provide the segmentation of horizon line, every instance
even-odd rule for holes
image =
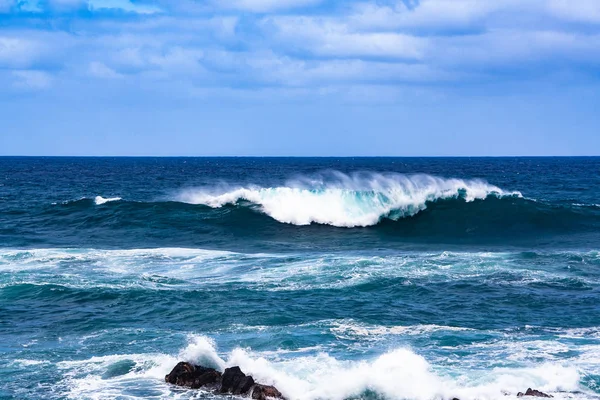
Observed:
[[[600,157],[600,155],[409,155],[346,155],[342,156],[330,155],[322,156],[324,155],[0,155],[0,158],[593,158]]]

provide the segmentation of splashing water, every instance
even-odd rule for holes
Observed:
[[[304,178],[289,182],[286,186],[274,187],[264,187],[256,185],[218,190],[210,188],[188,189],[178,195],[177,200],[193,204],[201,204],[215,208],[245,200],[259,206],[263,212],[280,222],[298,225],[307,225],[313,223],[325,224],[341,227],[373,226],[383,218],[397,219],[414,215],[427,207],[427,203],[443,199],[460,198],[468,202],[485,199],[489,196],[521,196],[520,192],[507,192],[482,180],[445,179],[427,175],[378,174],[374,173],[347,175],[337,172],[324,179],[312,179]]]

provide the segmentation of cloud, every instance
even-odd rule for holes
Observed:
[[[52,8],[57,10],[61,10],[63,11],[75,8],[88,7],[88,0],[48,0],[46,4]]]
[[[420,59],[427,45],[427,39],[400,33],[380,32],[362,32],[352,31],[348,25],[342,22],[336,22],[326,19],[307,17],[273,17],[264,21],[265,26],[272,32],[279,41],[285,45],[291,45],[306,52],[322,56],[347,57],[376,57],[410,59]]]
[[[157,66],[163,70],[173,72],[179,72],[189,74],[201,73],[203,69],[200,63],[204,55],[203,51],[195,48],[173,47],[165,53],[152,55],[148,57],[148,60],[152,65]]]
[[[265,87],[320,93],[323,88],[360,86],[478,84],[506,79],[539,78],[568,71],[572,76],[583,75],[600,64],[600,31],[592,27],[597,3],[583,0],[568,8],[559,0],[422,0],[409,6],[399,0],[356,1],[339,5],[334,11],[323,2],[302,0],[272,2],[243,0],[224,2],[135,2],[128,0],[93,0],[89,6],[95,12],[66,14],[56,19],[54,14],[39,16],[15,11],[0,39],[0,67],[10,71],[45,71],[55,87],[97,81],[99,85],[124,86],[125,81],[156,91],[188,93],[220,88],[239,94],[238,89],[263,91]],[[74,0],[51,0],[47,7],[79,7],[81,2]],[[61,80],[51,79],[59,73]]]
[[[9,8],[14,7],[16,10],[35,13],[44,13],[49,11],[61,13],[68,13],[75,10],[82,9],[86,9],[93,12],[114,11],[118,11],[142,14],[154,14],[162,11],[158,5],[150,3],[139,3],[129,0],[0,0],[0,11],[4,8]]]
[[[279,57],[273,54],[251,57],[246,64],[249,71],[261,81],[275,83],[281,86],[296,87],[308,87],[344,84],[375,84],[379,83],[392,84],[403,83],[453,81],[457,76],[426,65],[409,63],[396,63],[356,60],[313,60],[309,61],[297,60],[287,57]]]
[[[43,48],[42,44],[27,38],[11,36],[0,36],[0,66],[11,68],[21,68],[26,67],[33,63],[39,56],[43,52]]]
[[[441,38],[436,41],[436,47],[427,55],[430,63],[440,66],[464,71],[490,69],[491,75],[504,71],[510,74],[514,74],[520,70],[536,70],[539,76],[553,72],[566,66],[576,68],[582,65],[595,66],[600,65],[600,35],[544,30],[537,31],[499,30],[471,36],[461,36]]]
[[[158,6],[150,4],[136,3],[129,0],[88,0],[88,5],[89,9],[93,11],[104,10],[118,10],[135,13],[142,14],[152,14],[161,12],[161,10]],[[72,0],[65,0],[70,1]]]
[[[50,87],[52,83],[52,79],[51,75],[43,71],[29,70],[18,70],[11,72],[16,79],[14,83],[15,87],[20,89],[37,90],[45,89]]]
[[[355,3],[350,7],[351,11],[347,17],[348,25],[361,29],[377,29],[390,30],[401,29],[426,30],[443,34],[451,33],[455,30],[462,34],[466,30],[487,30],[491,28],[512,26],[527,30],[528,26],[538,30],[546,17],[551,17],[560,21],[594,23],[600,23],[600,0],[579,0],[575,1],[565,0],[421,0],[413,6],[407,6],[408,2],[400,0],[378,2],[364,1]]]
[[[35,69],[39,70],[52,69],[60,69],[60,66],[69,61],[69,58],[78,56],[73,51],[81,41],[77,36],[54,30],[45,30],[29,28],[23,29],[14,29],[9,26],[0,35],[0,68],[17,69]]]
[[[0,0],[0,13],[6,13],[10,12],[14,4],[14,1],[12,0]]]
[[[444,30],[450,28],[465,28],[477,23],[483,18],[517,3],[515,0],[504,0],[500,1],[488,0],[421,0],[416,7],[410,7],[403,1],[397,0],[387,4],[381,4],[373,2],[360,2],[355,5],[349,19],[349,23],[358,27],[368,27],[386,29],[409,28],[431,28]]]
[[[563,0],[548,0],[547,7],[550,13],[567,20],[592,23],[600,23],[600,1],[596,0],[579,0],[575,1]]]
[[[94,61],[89,64],[89,72],[92,76],[105,79],[119,79],[123,77],[123,75],[108,67],[104,64],[100,62]]]
[[[318,5],[323,0],[219,0],[214,2],[216,7],[225,8],[236,9],[254,12],[270,12]]]

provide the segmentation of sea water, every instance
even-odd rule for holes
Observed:
[[[236,365],[262,383],[273,384],[289,399],[506,399],[531,386],[560,398],[600,399],[600,158],[0,158],[0,399],[185,399],[213,397],[209,392],[172,387],[163,378],[178,361],[185,360],[220,369]]]

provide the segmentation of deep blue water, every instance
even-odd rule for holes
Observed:
[[[390,399],[501,399],[533,386],[561,398],[600,398],[600,158],[0,158],[0,399],[60,399],[205,398],[211,394],[169,387],[162,379],[180,358],[221,368],[235,364],[265,383],[275,384],[289,399],[385,398]]]

